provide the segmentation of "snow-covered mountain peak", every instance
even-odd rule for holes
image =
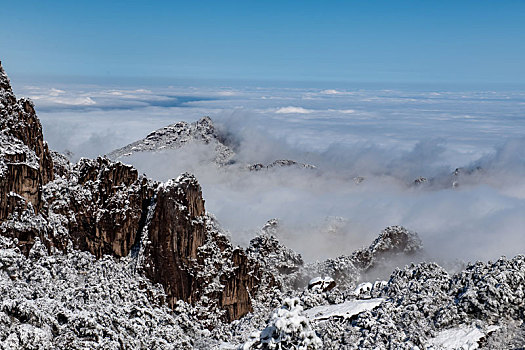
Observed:
[[[221,142],[214,125],[210,117],[206,116],[192,123],[181,121],[156,130],[147,135],[144,139],[139,140],[119,149],[115,150],[108,154],[109,158],[119,160],[140,152],[155,152],[173,149],[179,149],[187,144],[198,143],[208,145],[214,149],[215,155],[215,162],[219,165],[224,165],[228,163],[234,155],[234,151]]]

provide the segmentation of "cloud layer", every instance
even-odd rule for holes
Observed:
[[[230,232],[237,243],[245,244],[266,220],[276,217],[282,221],[281,239],[311,260],[347,253],[370,242],[384,226],[398,224],[420,232],[430,257],[437,259],[484,259],[524,252],[523,229],[525,225],[525,160],[523,156],[525,121],[522,111],[525,104],[525,92],[473,92],[263,88],[240,88],[134,87],[119,89],[100,86],[59,86],[55,87],[27,87],[21,94],[34,98],[50,146],[59,151],[72,150],[76,157],[103,154],[147,135],[150,131],[180,120],[193,121],[208,114],[235,140],[238,166],[228,169],[215,167],[208,162],[213,156],[206,147],[195,145],[178,151],[162,152],[155,155],[137,155],[127,160],[154,178],[165,180],[185,171],[194,172],[202,184],[207,207]],[[244,164],[269,163],[277,159],[288,159],[316,165],[317,169],[282,168],[253,173],[240,166]],[[429,180],[421,186],[414,186],[413,180],[421,176]],[[451,175],[456,168],[461,168],[456,176]]]

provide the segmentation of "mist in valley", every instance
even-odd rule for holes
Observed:
[[[181,120],[192,122],[206,114],[213,118],[217,132],[235,152],[234,164],[220,167],[213,163],[213,149],[201,144],[189,144],[180,149],[135,154],[122,159],[155,180],[165,181],[184,172],[194,173],[202,186],[207,209],[229,231],[234,242],[245,247],[267,220],[276,218],[280,221],[279,240],[299,252],[309,261],[347,254],[370,243],[386,225],[401,225],[418,233],[424,242],[426,258],[436,260],[456,260],[495,259],[502,255],[512,256],[524,251],[523,228],[525,224],[525,160],[523,155],[525,122],[520,109],[525,100],[525,95],[518,92],[473,92],[309,89],[301,88],[185,88],[181,87],[110,89],[103,86],[83,88],[65,86],[60,88],[27,88],[25,92],[35,100],[46,138],[53,150],[72,152],[72,160],[104,154],[146,136],[150,131]],[[253,172],[246,167],[255,163],[268,164],[280,158],[315,165],[314,169],[298,167],[279,167]],[[427,180],[418,185],[414,181],[421,177]]]

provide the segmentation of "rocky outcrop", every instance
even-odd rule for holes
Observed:
[[[146,275],[156,282],[165,285],[169,304],[173,307],[176,301],[180,299],[191,303],[195,301],[196,282],[194,277],[191,273],[190,268],[197,259],[198,248],[205,244],[206,234],[204,202],[201,195],[200,187],[193,177],[181,177],[175,181],[170,181],[159,187],[156,196],[156,200],[152,218],[148,225],[147,242],[145,246],[145,263],[144,268]]]
[[[307,287],[311,288],[312,281],[331,281],[325,285],[327,291],[336,287],[340,290],[354,289],[356,285],[370,270],[386,265],[394,260],[410,260],[417,256],[422,250],[422,243],[417,234],[400,226],[390,226],[384,229],[369,247],[357,249],[349,255],[344,255],[322,261],[317,261],[305,264],[301,255],[280,244],[277,238],[279,231],[279,223],[274,219],[267,222],[260,234],[250,241],[250,246],[246,252],[264,268],[262,289],[274,287],[282,291],[301,290]]]
[[[266,269],[279,274],[288,274],[296,271],[303,266],[304,262],[300,254],[286,247],[280,243],[276,237],[279,229],[279,222],[276,218],[268,221],[257,236],[250,241],[250,244],[247,252],[259,261],[264,262]]]
[[[51,156],[53,164],[53,169],[55,177],[59,177],[68,178],[72,171],[73,164],[71,164],[70,159],[65,155],[52,150],[51,151]]]
[[[414,186],[415,185],[420,185],[424,184],[428,182],[428,179],[424,177],[421,176],[417,178],[413,181]]]
[[[390,226],[385,228],[369,247],[360,249],[354,252],[351,257],[355,265],[362,270],[366,271],[388,260],[392,260],[396,256],[411,256],[419,252],[423,249],[422,242],[416,232],[412,232],[401,226]]]
[[[308,289],[313,290],[318,290],[322,292],[326,292],[332,290],[336,285],[335,281],[330,277],[326,277],[322,278],[320,277],[316,277],[309,281],[308,285]]]
[[[67,183],[67,187],[64,192],[63,183],[58,183],[54,186],[47,186],[46,198],[50,213],[62,215],[66,218],[69,235],[76,249],[86,250],[98,257],[108,254],[118,257],[127,256],[130,252],[142,227],[145,220],[144,212],[153,194],[152,186],[146,178],[138,176],[137,170],[130,166],[119,162],[115,163],[100,157],[95,160],[82,159],[73,167],[73,175]]]
[[[11,214],[20,201],[30,203],[33,210],[37,213],[42,207],[42,186],[53,179],[53,167],[51,157],[47,145],[43,140],[42,128],[34,109],[33,103],[27,99],[21,99],[17,100],[11,88],[9,80],[0,63],[0,222],[4,220]]]
[[[223,319],[230,321],[237,319],[251,311],[251,295],[257,288],[258,266],[239,248],[234,248],[224,235],[214,229],[207,221],[200,185],[191,174],[183,174],[178,179],[170,181],[159,186],[144,238],[143,260],[142,267],[149,278],[165,286],[169,305],[174,308],[177,300],[183,300],[192,304],[206,302],[226,311]]]
[[[310,169],[316,169],[318,168],[314,165],[306,163],[302,163],[291,160],[277,160],[267,165],[266,165],[259,163],[254,164],[248,166],[248,170],[253,171],[257,171],[265,169],[279,168],[288,167],[292,167]]]
[[[43,140],[42,129],[40,122],[37,117],[32,102],[26,99],[17,100],[11,88],[9,80],[0,63],[0,226],[1,233],[17,239],[23,252],[27,253],[37,235],[45,235],[47,231],[44,225],[45,221],[42,217],[31,221],[31,217],[39,214],[43,206],[42,191],[44,185],[53,179],[53,165],[47,145]]]
[[[235,163],[239,161],[234,150],[239,148],[239,142],[235,136],[227,131],[222,130],[216,127],[210,117],[206,116],[192,123],[188,123],[184,121],[178,122],[153,131],[144,138],[119,149],[113,151],[108,154],[109,158],[115,160],[126,160],[132,162],[135,160],[130,156],[146,152],[163,152],[167,150],[176,150],[191,145],[205,147],[197,150],[219,166],[231,166],[236,164],[243,169],[251,171],[292,168],[303,169],[318,169],[315,165],[295,161],[287,159],[280,159],[267,164],[258,163],[247,165]]]

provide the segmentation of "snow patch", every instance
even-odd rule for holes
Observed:
[[[318,321],[322,320],[326,320],[332,317],[340,317],[345,319],[350,318],[363,312],[371,310],[383,303],[386,300],[382,298],[374,298],[376,299],[360,300],[353,300],[338,304],[314,307],[304,312],[304,313],[309,319]]]
[[[427,345],[429,350],[436,350],[438,349],[443,350],[447,349],[454,350],[469,350],[478,349],[480,340],[492,332],[500,328],[499,326],[490,326],[483,330],[474,325],[468,326],[460,325],[462,326],[444,330],[438,333],[438,335],[430,340]]]

